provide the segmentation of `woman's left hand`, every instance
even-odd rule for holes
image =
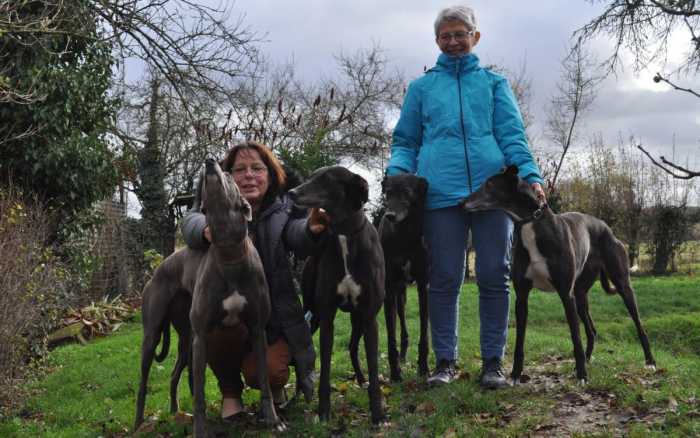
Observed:
[[[540,204],[540,205],[544,205],[546,202],[546,198],[545,193],[540,183],[535,182],[531,184],[531,186]]]
[[[330,221],[328,214],[323,209],[319,208],[312,208],[308,220],[308,227],[312,234],[319,234],[326,230],[327,225]]]

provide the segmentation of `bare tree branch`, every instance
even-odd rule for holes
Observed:
[[[648,157],[653,164],[661,169],[674,178],[688,180],[700,176],[700,172],[690,170],[682,167],[671,162],[667,160],[662,156],[660,158],[662,163],[660,163],[653,158],[648,151],[643,148],[641,144],[638,144],[637,147],[640,150]],[[667,168],[665,165],[672,167],[672,168],[684,173],[685,174],[679,174]]]
[[[601,78],[593,74],[594,62],[590,54],[586,52],[580,47],[574,47],[562,63],[562,75],[560,81],[557,85],[558,93],[552,100],[549,106],[547,124],[548,135],[561,149],[558,161],[554,167],[553,176],[548,182],[549,191],[554,190],[566,156],[576,137],[575,129],[581,118],[590,107],[595,99],[596,90]]]
[[[659,73],[656,73],[656,74],[653,79],[656,83],[660,82],[664,82],[668,84],[676,90],[680,91],[687,92],[695,96],[700,98],[700,94],[691,89],[687,88],[682,88],[678,86],[672,82],[668,79],[664,77]]]
[[[634,57],[633,64],[635,71],[639,71],[654,61],[666,62],[670,39],[675,30],[683,28],[690,32],[691,37],[688,41],[687,57],[679,67],[679,71],[696,72],[700,70],[700,39],[698,33],[700,26],[700,9],[694,0],[663,1],[657,0],[589,0],[590,3],[607,3],[602,13],[574,32],[575,47],[579,47],[598,36],[611,38],[614,44],[612,54],[604,61],[609,73],[616,70],[620,60],[621,51],[626,48]]]

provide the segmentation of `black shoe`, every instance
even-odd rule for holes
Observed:
[[[456,379],[457,375],[455,365],[455,361],[445,360],[447,359],[440,359],[435,369],[430,377],[428,377],[427,382],[430,385],[440,385],[447,384],[451,382]]]
[[[509,385],[505,375],[502,367],[501,358],[496,357],[483,361],[480,382],[481,387],[488,389],[498,389]]]

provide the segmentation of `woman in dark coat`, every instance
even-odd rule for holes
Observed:
[[[292,362],[296,368],[297,388],[310,392],[312,387],[311,374],[314,368],[315,354],[310,332],[294,285],[289,257],[290,252],[301,258],[311,254],[320,247],[325,228],[325,214],[314,209],[309,216],[305,210],[295,207],[287,197],[281,194],[286,182],[286,175],[279,161],[266,146],[250,141],[235,146],[228,152],[220,167],[231,174],[241,193],[252,207],[253,219],[249,224],[249,234],[262,260],[270,292],[271,314],[266,330],[268,343],[267,358],[268,373],[275,402],[279,404],[287,400],[283,389],[289,378],[289,366]],[[207,361],[217,378],[222,395],[222,418],[232,418],[243,411],[241,396],[243,388],[241,372],[249,386],[257,387],[257,363],[250,349],[247,329],[242,323],[232,327],[218,327],[207,337]],[[204,213],[199,209],[199,199],[183,220],[182,229],[185,242],[190,248],[201,249],[209,246],[210,236]]]

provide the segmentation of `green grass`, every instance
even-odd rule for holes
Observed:
[[[394,436],[522,436],[527,434],[589,436],[700,436],[700,342],[700,278],[688,276],[634,278],[639,307],[659,368],[656,372],[645,369],[642,351],[632,324],[619,297],[605,295],[597,286],[590,292],[591,312],[600,335],[589,370],[589,385],[580,388],[575,381],[571,343],[558,296],[539,292],[531,293],[525,369],[530,382],[500,391],[481,391],[476,381],[480,365],[478,342],[477,296],[475,284],[466,284],[461,296],[459,362],[461,379],[448,387],[429,388],[416,377],[416,337],[418,321],[415,290],[409,292],[411,343],[408,362],[404,366],[404,382],[383,385],[390,423],[380,429],[369,426],[367,393],[350,380],[351,368],[346,348],[350,335],[348,315],[339,313],[336,322],[335,352],[332,367],[332,420],[327,424],[320,424],[315,414],[317,400],[310,404],[299,401],[285,413],[290,436],[369,435]],[[49,357],[50,372],[29,386],[31,394],[15,417],[0,420],[0,436],[45,436],[66,437],[131,435],[137,386],[141,330],[139,321],[133,321],[113,336],[92,342],[88,346],[70,345],[55,349]],[[192,433],[190,423],[168,414],[168,382],[174,359],[173,351],[164,364],[155,364],[151,375],[146,410],[149,419],[143,436],[184,436]],[[258,435],[268,433],[260,425],[228,426],[218,421],[219,394],[212,374],[207,375],[208,414],[211,428],[220,436]],[[182,409],[191,413],[191,400],[184,378],[180,387]],[[515,330],[512,316],[506,365],[509,369]],[[258,391],[246,390],[243,397],[249,406],[257,404]],[[386,352],[379,358],[382,375],[389,376]],[[380,335],[382,353],[387,349],[382,321]]]

